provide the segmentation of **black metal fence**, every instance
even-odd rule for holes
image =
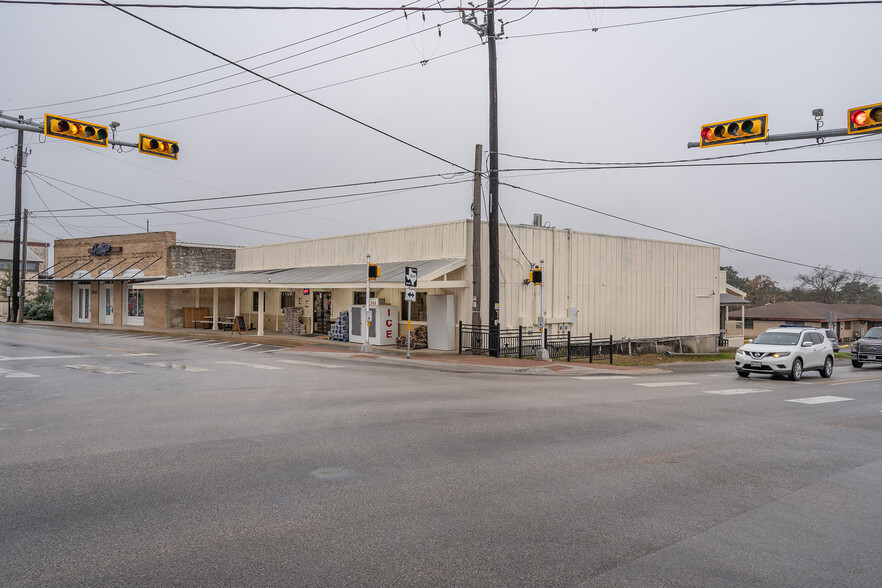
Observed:
[[[459,352],[486,353],[494,357],[514,357],[523,358],[535,357],[542,346],[541,332],[525,331],[522,326],[515,329],[502,329],[497,326],[474,325],[459,321]],[[580,337],[572,337],[570,333],[553,335],[547,333],[545,347],[551,359],[565,359],[569,361],[587,358],[591,363],[596,360],[613,362],[613,338],[594,338],[592,334]]]

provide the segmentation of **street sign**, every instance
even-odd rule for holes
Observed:
[[[415,289],[408,287],[405,291],[405,301],[413,302],[416,301],[416,293]]]
[[[405,286],[412,289],[417,287],[417,267],[405,267]]]

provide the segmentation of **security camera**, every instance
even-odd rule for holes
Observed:
[[[816,117],[821,117],[825,114],[823,108],[817,108],[819,109],[815,109],[812,111],[812,115]]]

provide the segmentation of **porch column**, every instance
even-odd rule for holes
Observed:
[[[212,317],[212,329],[216,332],[218,329],[218,301],[219,295],[218,288],[213,288]]]
[[[742,331],[741,342],[739,343],[739,347],[744,342],[745,338],[745,307],[743,304],[741,307],[741,317]]]
[[[257,336],[264,336],[264,316],[265,290],[258,290],[258,329]]]
[[[234,288],[234,316],[238,316],[240,313],[240,288]]]
[[[194,306],[198,308],[200,305],[200,292],[199,288],[194,288]]]

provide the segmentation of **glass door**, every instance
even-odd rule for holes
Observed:
[[[73,287],[75,288],[74,303],[75,307],[74,312],[74,321],[81,323],[90,323],[90,284],[77,284]]]
[[[325,334],[329,333],[331,324],[331,292],[313,292],[313,309],[313,333],[318,333]]]
[[[113,293],[113,283],[102,284],[102,300],[104,312],[103,315],[103,324],[113,324],[114,320]]]

